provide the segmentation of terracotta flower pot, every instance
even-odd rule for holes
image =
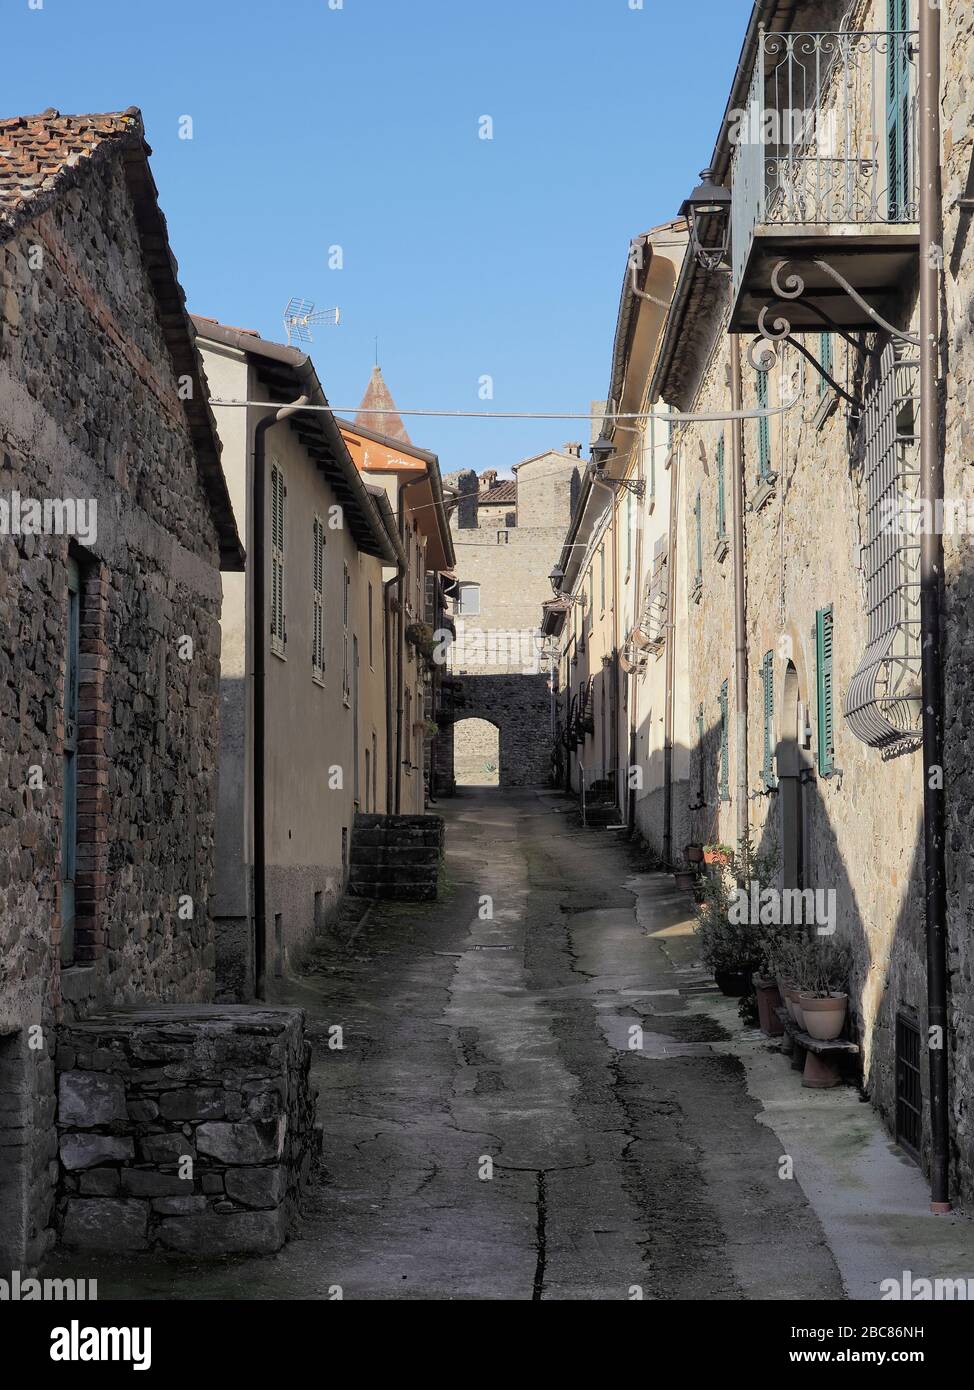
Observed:
[[[804,1020],[804,1030],[812,1037],[821,1041],[833,1041],[841,1035],[846,1019],[848,1007],[848,994],[835,994],[824,998],[803,994],[800,997],[800,1005]]]
[[[805,1027],[800,1001],[800,995],[798,990],[792,986],[786,986],[786,1003],[793,1019],[797,1026],[804,1031]]]
[[[726,866],[730,860],[725,852],[717,850],[708,850],[704,849],[703,854],[704,862],[711,865],[717,865]]]
[[[690,844],[685,847],[685,857],[688,863],[698,863],[703,862],[704,856],[703,847],[700,845]]]

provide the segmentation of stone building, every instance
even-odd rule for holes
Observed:
[[[550,450],[514,465],[512,478],[499,480],[495,470],[488,470],[479,478],[470,470],[447,477],[457,495],[450,522],[456,552],[457,590],[454,605],[456,636],[448,656],[454,705],[445,712],[453,728],[452,756],[457,782],[497,782],[504,786],[544,784],[551,778],[553,743],[551,679],[541,652],[540,614],[542,601],[552,593],[548,575],[560,551],[582,481],[581,444],[567,444],[563,450]]]
[[[149,166],[140,113],[69,117],[55,111],[0,121],[0,449],[2,456],[0,567],[0,1047],[0,1266],[31,1264],[54,1240],[56,1186],[64,1179],[69,1213],[79,1179],[58,1140],[55,1083],[56,1029],[101,1008],[147,1001],[203,1001],[213,997],[215,952],[209,910],[215,829],[220,640],[220,570],[240,571],[243,561],[201,368]],[[121,1216],[124,1203],[106,1197],[102,1226]]]
[[[974,298],[970,261],[974,9],[960,0],[942,5],[941,169],[944,245],[919,255],[917,4],[903,0],[756,0],[707,177],[730,192],[728,256],[720,254],[720,226],[700,220],[697,245],[682,263],[646,381],[645,401],[660,413],[677,412],[667,464],[674,507],[660,552],[643,550],[643,593],[670,591],[664,642],[676,655],[672,700],[682,716],[666,739],[665,797],[650,800],[640,829],[675,868],[687,843],[735,845],[745,829],[778,860],[778,888],[817,891],[830,910],[821,925],[851,949],[850,1034],[860,1045],[864,1087],[905,1154],[931,1166],[931,1045],[925,900],[924,789],[943,780],[946,796],[949,1118],[952,1191],[964,1199],[974,1191],[974,1143],[970,1115],[973,999],[969,865],[974,807],[967,767],[971,690],[969,506],[970,408]],[[927,263],[940,280],[945,518],[926,519],[920,488],[919,282]],[[945,684],[946,728],[943,765],[923,769],[918,546],[931,525],[945,530],[940,660]],[[801,112],[782,110],[781,93],[803,93]],[[669,580],[660,586],[656,562],[665,547]],[[627,395],[624,381],[606,425],[610,429]]]
[[[261,731],[254,726],[253,677],[255,666],[252,574],[231,576],[224,580],[219,809],[214,907],[220,997],[246,999],[269,994],[316,933],[332,919],[346,886],[355,815],[387,811],[388,735],[386,580],[406,567],[406,550],[384,490],[373,496],[353,461],[339,427],[327,411],[297,412],[267,431],[264,452],[264,538],[259,548],[253,533],[255,429],[268,412],[259,407],[214,406],[223,447],[223,465],[239,527],[251,559],[262,556],[269,615],[263,636],[264,710]],[[210,391],[217,401],[284,402],[307,396],[311,405],[328,405],[310,358],[293,348],[197,316],[194,321]],[[258,923],[254,901],[254,745],[258,736],[263,742],[265,906]]]

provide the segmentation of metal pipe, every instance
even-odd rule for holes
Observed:
[[[948,979],[947,958],[945,848],[945,800],[943,765],[944,721],[941,617],[944,559],[942,536],[933,524],[922,530],[920,562],[922,717],[927,984],[931,1146],[930,1153],[931,1210],[940,1213],[950,1211],[947,1010]],[[940,251],[943,241],[940,159],[940,8],[921,3],[919,24],[920,328],[920,493],[935,516],[934,503],[943,498],[943,467],[938,369],[939,339]]]
[[[665,655],[664,730],[664,796],[663,825],[663,861],[667,870],[673,866],[673,747],[675,659],[677,597],[680,466],[680,447],[671,449],[670,478],[669,534],[667,554],[667,629]]]
[[[406,594],[405,589],[405,571],[401,570],[397,582],[396,653],[396,723],[395,748],[394,814],[399,815],[401,811],[402,794],[404,691],[404,642]],[[405,548],[407,541],[407,531],[405,519],[405,486],[400,484],[397,491],[397,506],[400,536]]]
[[[748,687],[746,613],[746,588],[744,522],[744,454],[743,421],[738,418],[732,432],[733,562],[735,610],[736,792],[737,808],[736,812],[738,849],[747,836],[749,827],[748,766]],[[731,359],[730,366],[732,411],[741,411],[742,401],[741,354],[739,336],[733,333],[730,337]]]
[[[266,816],[265,812],[266,658],[267,646],[265,584],[265,453],[267,432],[308,403],[309,398],[303,395],[290,404],[284,405],[258,422],[254,430],[252,492],[253,538],[249,548],[253,590],[253,755],[252,759],[254,927],[253,951],[255,996],[262,1001],[266,996]]]
[[[618,592],[619,588],[617,519],[616,514],[616,492],[610,485],[596,476],[594,466],[589,465],[593,486],[604,488],[610,496],[610,521],[612,569],[611,597],[612,601],[611,612],[613,678],[611,683],[610,760],[613,770],[614,791],[620,815],[623,811],[617,779],[619,738],[619,680],[620,668],[618,648]]]

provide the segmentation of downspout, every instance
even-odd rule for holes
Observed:
[[[398,573],[383,585],[384,596],[383,615],[386,657],[385,670],[386,705],[386,791],[385,806],[386,814],[390,814],[394,804],[395,792],[395,768],[392,756],[395,744],[393,720],[394,703],[393,664],[394,636],[395,628],[393,611],[394,593],[399,583],[400,577]]]
[[[739,419],[733,422],[732,433],[733,564],[735,612],[734,620],[735,634],[736,771],[737,830],[738,849],[746,838],[749,830],[748,693],[744,519],[744,421]],[[730,364],[732,412],[742,412],[742,384],[740,338],[733,333],[730,337],[731,360]]]
[[[618,647],[618,544],[616,518],[616,492],[610,485],[596,477],[594,466],[590,465],[593,486],[605,489],[610,499],[610,521],[612,564],[612,643],[613,679],[610,688],[612,694],[610,756],[614,777],[618,769],[620,686],[619,676],[620,670]],[[623,809],[617,785],[616,792],[620,815]]]
[[[309,396],[303,395],[294,402],[261,419],[254,430],[252,492],[253,534],[251,556],[253,595],[253,637],[254,659],[252,793],[254,824],[254,873],[254,981],[257,1000],[266,998],[266,813],[265,809],[266,653],[267,646],[265,585],[265,445],[267,432],[309,402]]]
[[[668,869],[673,866],[673,746],[676,624],[677,598],[679,499],[680,477],[680,447],[672,449],[670,485],[669,538],[667,560],[668,576],[667,625],[665,656],[664,731],[664,797],[663,856],[664,866]]]
[[[401,815],[404,696],[404,650],[405,570],[401,570],[397,582],[396,649],[397,656],[396,675],[396,719],[395,752],[394,815]],[[405,546],[404,487],[400,482],[397,491],[397,509],[399,517],[400,538]]]
[[[942,537],[937,527],[929,525],[921,533],[920,576],[926,940],[931,1149],[930,1160],[931,1210],[938,1213],[950,1212],[947,1011],[948,980],[946,916],[944,749],[944,716],[941,615],[943,596],[944,556]],[[941,10],[931,3],[920,5],[919,36],[920,409],[920,495],[932,505],[943,498],[943,461],[941,449],[941,410],[938,373],[940,277],[938,267],[943,239],[940,155]]]
[[[638,729],[637,724],[638,702],[638,689],[636,676],[633,672],[628,674],[629,686],[629,743],[626,816],[627,834],[631,838],[635,835],[636,821],[636,788],[632,783],[632,770],[636,762]],[[633,625],[638,624],[641,614],[642,578],[642,542],[645,519],[637,526],[634,562],[634,594]],[[637,459],[636,478],[637,484],[642,481],[643,436],[641,433],[637,446]],[[656,425],[651,421],[649,425],[651,448],[655,445],[654,429]],[[637,489],[636,500],[641,507],[646,500],[640,497]]]

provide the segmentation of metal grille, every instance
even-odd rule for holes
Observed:
[[[921,1139],[922,1096],[920,1077],[920,1033],[915,1021],[900,1012],[896,1022],[896,1141],[918,1162]]]
[[[918,740],[921,711],[919,580],[920,539],[923,511],[918,504],[919,481],[919,361],[898,357],[893,345],[889,343],[883,352],[878,383],[867,401],[862,420],[863,484],[866,494],[866,535],[861,557],[866,585],[868,621],[867,647],[846,693],[843,711],[855,736],[871,747],[884,748]]]

